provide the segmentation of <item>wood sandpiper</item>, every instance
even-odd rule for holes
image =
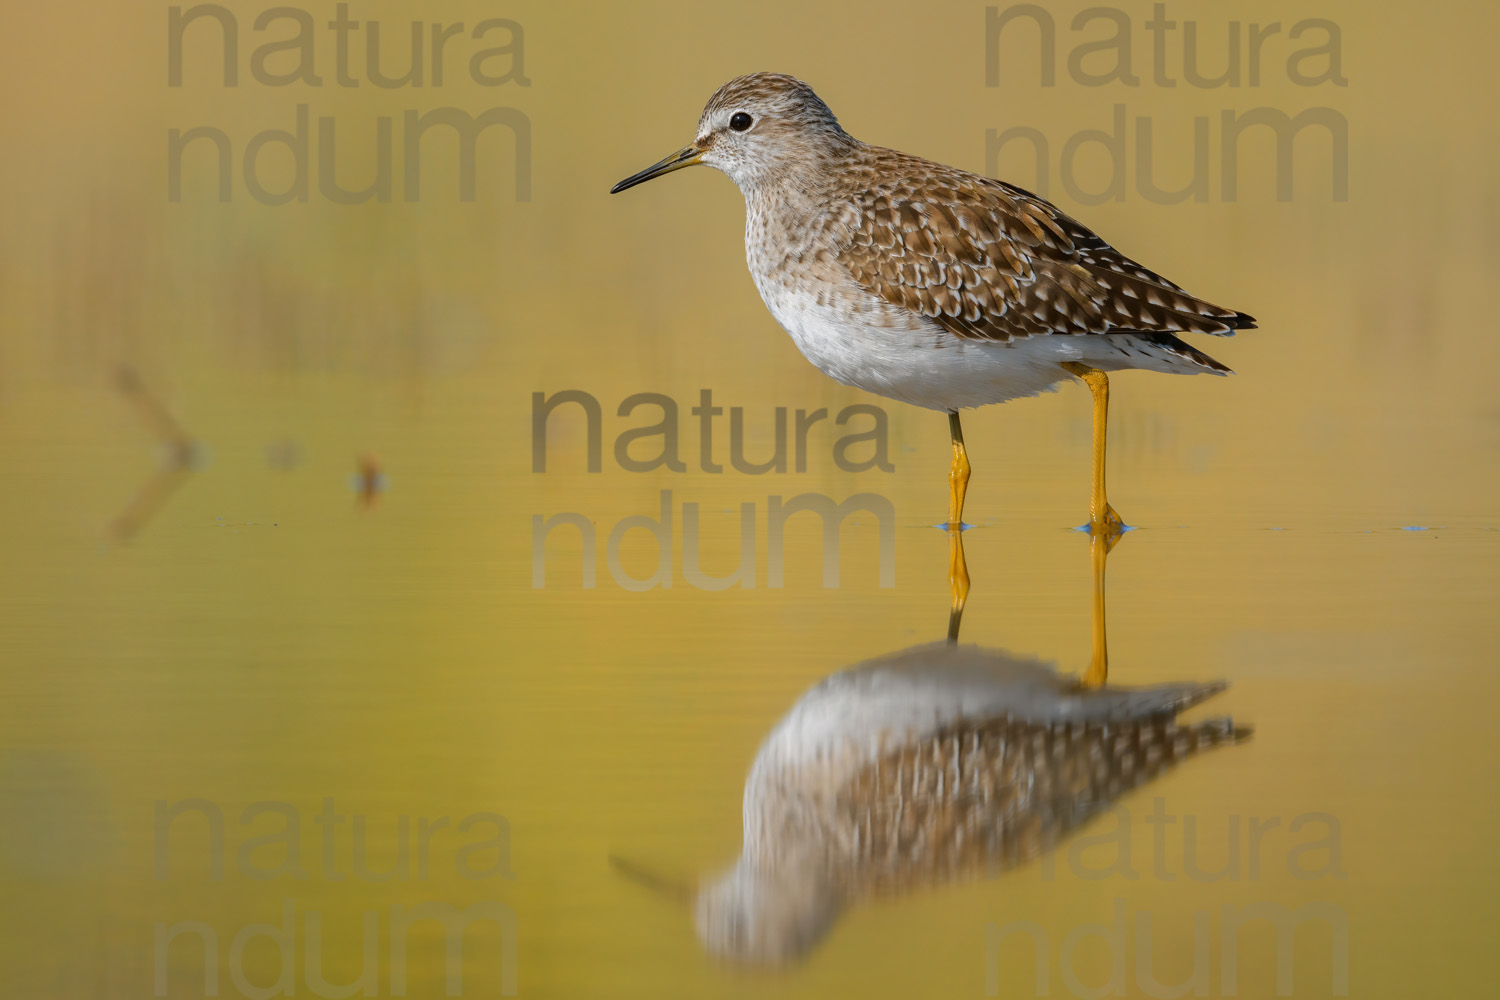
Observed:
[[[701,162],[733,178],[747,201],[746,247],[749,270],[768,309],[811,362],[834,379],[873,393],[948,413],[952,448],[948,529],[960,531],[969,468],[958,411],[1037,394],[1072,376],[1084,380],[1094,399],[1090,528],[1094,533],[1117,534],[1123,526],[1104,495],[1108,371],[1139,369],[1168,373],[1231,373],[1227,367],[1178,338],[1181,333],[1224,335],[1255,326],[1252,316],[1206,302],[1138,264],[1041,197],[1004,182],[855,140],[808,85],[788,75],[756,73],[730,80],[708,100],[692,144],[614,186],[612,193]]]

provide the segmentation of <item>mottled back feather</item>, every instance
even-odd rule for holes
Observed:
[[[848,896],[885,895],[1005,870],[1033,860],[1127,792],[1204,749],[1239,742],[1249,734],[1223,719],[1181,726],[1171,715],[1124,723],[1033,723],[1007,718],[954,726],[931,739],[887,754],[862,771],[837,796],[836,821],[829,824],[827,868],[842,875],[840,890]]]
[[[1112,248],[1107,242],[1045,200],[1009,184],[891,150],[868,146],[848,166],[864,176],[846,179],[852,210],[835,213],[829,220],[844,244],[836,258],[857,282],[886,301],[924,315],[959,337],[1002,342],[1047,334],[1165,334],[1162,344],[1193,357],[1199,353],[1170,334],[1183,333],[1225,335],[1254,325],[1253,317],[1203,301]]]

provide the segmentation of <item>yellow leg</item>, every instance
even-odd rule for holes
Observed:
[[[963,439],[958,411],[950,411],[949,418],[952,449],[952,462],[950,472],[950,512],[948,524],[950,529],[962,530],[962,517],[965,494],[970,475],[970,468]]]
[[[1109,390],[1108,379],[1104,372],[1076,362],[1064,362],[1061,366],[1084,381],[1093,395],[1094,407],[1092,437],[1092,464],[1090,510],[1090,532],[1117,536],[1124,527],[1123,522],[1107,502],[1105,484],[1106,431]]]
[[[957,642],[961,619],[969,591],[970,581],[967,571],[961,530],[949,526],[950,550],[950,569],[949,576],[952,598],[947,639],[951,642]]]
[[[1107,680],[1108,666],[1105,596],[1105,570],[1106,558],[1115,541],[1121,536],[1117,533],[1092,532],[1090,539],[1091,577],[1092,588],[1091,599],[1091,628],[1092,652],[1090,664],[1081,684],[1086,689],[1102,687]]]

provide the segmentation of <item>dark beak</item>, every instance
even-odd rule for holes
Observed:
[[[665,876],[615,855],[609,855],[609,861],[616,871],[633,881],[663,896],[683,902],[691,904],[696,896],[696,890],[690,883]]]
[[[702,151],[695,146],[689,145],[645,169],[617,183],[611,190],[611,194],[620,192],[654,178],[701,162]]]

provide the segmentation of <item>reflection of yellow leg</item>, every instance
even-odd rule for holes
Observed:
[[[1090,539],[1091,575],[1092,590],[1091,599],[1091,628],[1092,652],[1090,664],[1082,683],[1084,688],[1097,688],[1103,686],[1107,680],[1108,666],[1105,595],[1105,566],[1108,553],[1120,536],[1119,533],[1093,532]]]
[[[1091,391],[1094,400],[1090,513],[1090,528],[1093,533],[1115,534],[1123,527],[1123,522],[1108,504],[1105,489],[1105,461],[1107,416],[1109,389],[1107,375],[1103,372],[1077,362],[1062,362],[1061,367],[1082,379]]]
[[[957,642],[962,614],[966,603],[970,585],[963,548],[962,532],[957,528],[949,527],[950,547],[950,567],[949,576],[952,600],[947,638],[949,642]]]
[[[958,528],[962,523],[962,514],[966,489],[970,476],[970,468],[963,439],[958,411],[950,411],[949,418],[952,449],[952,462],[950,472],[950,505],[949,528]]]

